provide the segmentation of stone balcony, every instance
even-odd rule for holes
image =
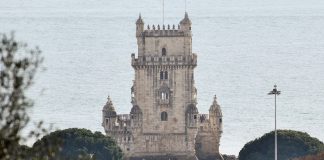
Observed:
[[[119,120],[124,121],[128,121],[132,118],[130,118],[130,114],[118,114],[117,116]]]
[[[143,56],[136,58],[134,52],[132,55],[132,65],[133,67],[142,66],[183,66],[193,66],[193,67],[197,66],[197,57],[195,53],[191,54],[193,55],[185,56],[147,56]]]

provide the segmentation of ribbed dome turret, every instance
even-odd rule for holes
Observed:
[[[198,114],[198,110],[196,106],[194,104],[190,104],[187,108],[187,111],[185,112],[193,114]]]
[[[103,106],[103,110],[105,117],[111,118],[109,117],[116,117],[117,115],[114,107],[112,102],[110,98],[110,96],[108,96],[107,100],[108,98],[108,100],[104,107]]]
[[[213,103],[210,107],[209,112],[216,112],[217,116],[222,116],[222,114],[220,106],[217,102],[217,98],[215,94],[214,98]]]
[[[183,20],[180,21],[180,24],[183,25],[191,25],[192,24],[190,18],[189,20],[188,14],[189,13],[185,12],[185,16]]]
[[[132,108],[130,113],[133,114],[142,113],[142,112],[138,105],[134,105]]]
[[[139,14],[139,17],[136,22],[137,26],[139,24],[144,24],[144,22],[141,16],[141,14]]]

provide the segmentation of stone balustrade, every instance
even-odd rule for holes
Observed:
[[[197,64],[197,58],[196,54],[192,53],[194,54],[187,56],[147,56],[143,56],[136,58],[134,52],[132,55],[132,65],[133,67],[140,66],[155,66],[159,65],[172,66],[196,66]]]

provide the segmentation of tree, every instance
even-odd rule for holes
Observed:
[[[48,160],[77,159],[82,160],[99,159],[111,159],[116,160],[121,159],[122,155],[120,148],[114,142],[111,138],[108,138],[98,132],[92,133],[88,130],[82,129],[69,129],[62,131],[57,131],[45,136],[34,144],[32,148],[18,143],[27,138],[38,138],[44,134],[48,134],[48,130],[42,127],[42,122],[39,122],[36,128],[30,132],[29,137],[21,137],[21,130],[28,124],[30,118],[27,113],[27,109],[33,106],[33,101],[27,97],[25,93],[33,83],[33,79],[43,60],[41,56],[41,52],[38,47],[31,49],[24,43],[16,41],[12,33],[9,38],[4,34],[0,34],[0,160]]]
[[[71,128],[69,129],[55,131],[45,136],[41,139],[34,143],[33,148],[32,146],[31,152],[34,153],[33,157],[37,160],[39,156],[43,157],[39,153],[47,153],[43,149],[44,144],[50,144],[58,140],[62,141],[61,151],[53,157],[54,159],[67,160],[77,160],[75,159],[84,160],[88,160],[92,159],[101,160],[118,160],[122,159],[122,152],[113,139],[105,136],[99,132],[92,133],[91,131],[86,129]]]
[[[314,154],[324,150],[324,143],[315,138],[311,137],[306,133],[297,131],[289,130],[278,130],[278,160],[284,160],[289,159],[310,154]],[[239,153],[239,159],[242,160],[274,160],[274,131],[266,134],[261,137],[249,142],[243,147]]]
[[[27,109],[33,106],[33,101],[26,96],[25,92],[33,84],[33,79],[43,60],[41,56],[41,52],[38,47],[29,49],[26,43],[19,42],[14,39],[14,34],[12,33],[9,38],[4,34],[0,34],[0,160],[14,160],[26,159],[24,154],[28,147],[23,147],[18,144],[25,138],[21,136],[21,131],[28,123],[30,118],[27,114]],[[47,132],[46,128],[42,128],[42,122],[39,122],[37,128],[30,133],[30,137],[38,137]]]

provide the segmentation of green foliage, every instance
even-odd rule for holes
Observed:
[[[44,134],[48,134],[48,130],[42,127],[42,122],[37,123],[36,128],[31,131],[28,137],[22,137],[20,134],[22,130],[29,122],[29,117],[27,113],[27,109],[33,106],[33,100],[27,97],[25,93],[28,88],[32,85],[34,77],[40,66],[43,60],[41,56],[41,51],[36,47],[30,50],[25,43],[16,41],[13,34],[9,37],[4,34],[0,34],[0,160],[7,160],[88,160],[92,159],[101,160],[116,160],[121,159],[122,155],[121,151],[112,139],[105,136],[98,132],[92,133],[91,131],[83,129],[69,129],[61,131],[55,131],[35,143],[32,148],[18,144],[27,138],[38,138]]]
[[[320,151],[324,150],[324,143],[315,138],[309,136],[309,134],[302,132],[290,130],[278,130],[278,160],[285,160],[300,156],[317,153]],[[274,131],[271,132],[266,134],[261,137],[247,143],[241,150],[239,154],[239,160],[274,160]]]
[[[32,148],[32,152],[34,153],[33,158],[34,156],[37,160],[39,156],[44,157],[39,153],[51,153],[51,151],[46,150],[42,150],[44,145],[51,145],[51,144],[59,141],[62,145],[60,150],[52,159],[69,160],[87,160],[91,159],[102,160],[118,160],[122,159],[122,153],[120,149],[112,138],[105,136],[99,132],[92,133],[90,130],[84,129],[71,128],[69,129],[61,130],[53,132],[48,135],[44,136],[41,140],[39,140],[34,144]]]
[[[0,160],[10,160],[14,159],[16,160],[25,159],[25,154],[19,151],[27,151],[29,147],[22,147],[18,144],[26,138],[20,135],[22,129],[29,123],[29,117],[27,113],[27,109],[33,106],[33,101],[26,96],[25,92],[30,87],[33,82],[34,77],[42,62],[41,51],[36,47],[32,49],[28,48],[26,44],[15,40],[13,32],[9,37],[5,34],[0,34]],[[38,137],[47,130],[42,127],[41,121],[34,132],[31,132],[29,138],[34,137]]]

